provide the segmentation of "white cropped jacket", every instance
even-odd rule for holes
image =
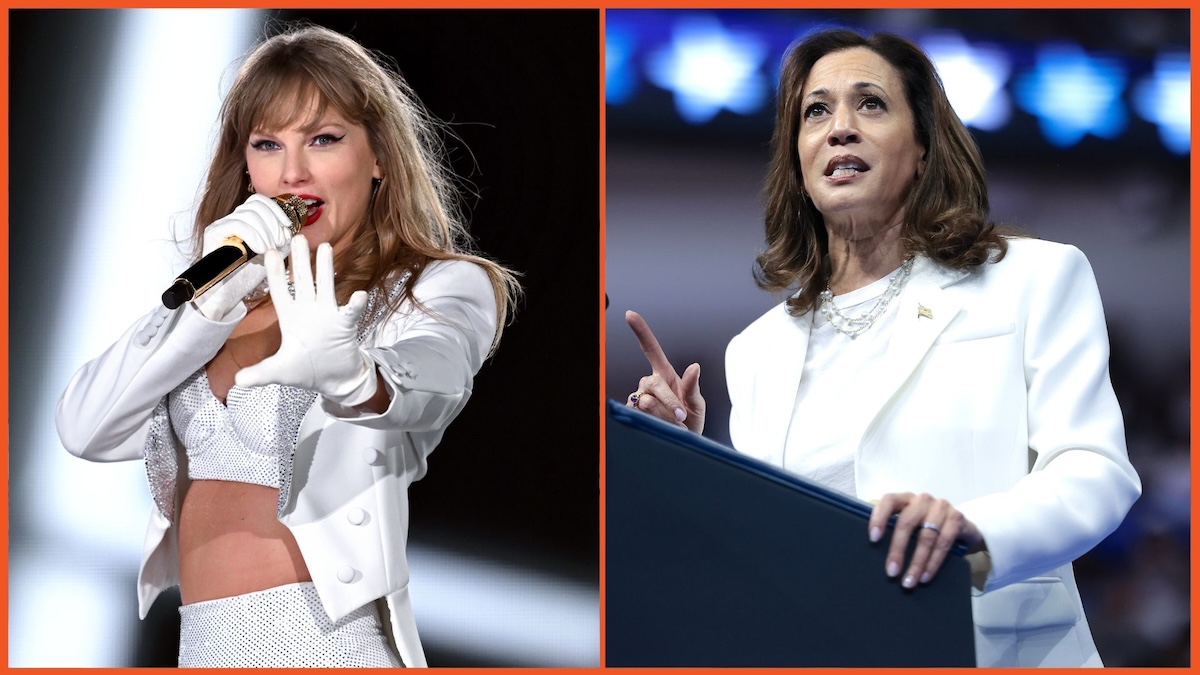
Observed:
[[[383,317],[381,300],[373,295],[359,333],[360,343],[375,362],[392,401],[380,415],[339,407],[319,397],[303,414],[294,454],[281,458],[278,518],[294,535],[327,614],[335,622],[363,604],[385,597],[390,616],[390,629],[406,666],[426,666],[408,594],[409,573],[406,555],[408,508],[407,486],[425,475],[427,457],[471,395],[472,381],[488,352],[496,329],[496,300],[489,278],[480,266],[464,261],[434,261],[425,268],[413,290],[424,311],[406,301],[396,313]],[[76,373],[58,403],[56,422],[64,447],[73,454],[94,461],[120,461],[144,457],[154,504],[146,537],[138,583],[140,615],[144,618],[158,594],[179,582],[176,518],[188,485],[186,456],[166,413],[166,395],[214,356],[247,311],[243,304],[221,323],[207,319],[189,303],[174,312],[159,307],[132,326],[115,344]]]

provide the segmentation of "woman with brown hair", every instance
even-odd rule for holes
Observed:
[[[154,505],[139,576],[139,603],[143,618],[160,592],[178,583],[182,597],[180,666],[425,666],[407,588],[407,486],[424,475],[427,457],[470,397],[473,377],[497,343],[518,289],[511,271],[471,251],[433,124],[400,77],[351,39],[331,31],[309,26],[262,41],[248,54],[223,105],[217,144],[197,213],[195,240],[202,255],[234,236],[262,254],[176,312],[159,307],[75,375],[59,402],[56,423],[65,448],[95,462],[145,458]],[[270,196],[291,194],[305,202],[303,233],[292,238],[287,216]]]
[[[933,64],[919,48],[899,36],[831,30],[805,37],[788,52],[781,72],[772,159],[766,185],[766,249],[757,257],[758,286],[792,295],[732,339],[726,354],[733,445],[739,451],[875,504],[866,535],[877,543],[895,514],[884,572],[909,590],[932,580],[956,540],[966,544],[973,570],[976,653],[979,666],[1100,666],[1070,564],[1116,528],[1140,493],[1140,480],[1128,460],[1121,415],[1109,380],[1107,335],[1097,286],[1086,258],[1074,247],[1008,235],[990,224],[984,169],[976,146],[947,99]],[[628,320],[653,368],[627,404],[700,434],[705,419],[697,363],[677,375],[641,316],[629,311]]]

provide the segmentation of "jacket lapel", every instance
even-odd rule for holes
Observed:
[[[945,268],[922,256],[917,256],[909,283],[898,298],[898,312],[887,351],[886,366],[881,378],[878,399],[880,408],[876,411],[867,427],[869,433],[880,413],[894,398],[928,352],[933,343],[962,309],[962,301],[953,294],[946,293],[944,288],[968,275],[968,271]]]
[[[277,509],[277,515],[281,520],[296,509],[296,494],[309,483],[317,443],[326,426],[332,423],[329,417],[325,415],[314,392],[304,392],[300,397],[304,406],[295,411],[303,415],[291,452],[281,454],[279,461],[280,488]]]
[[[799,317],[786,316],[781,338],[766,344],[761,361],[764,365],[754,401],[756,434],[760,444],[761,459],[777,466],[782,466],[785,443],[792,419],[812,325],[811,312]]]
[[[917,256],[910,280],[897,299],[898,311],[886,357],[887,367],[881,374],[877,397],[878,407],[873,413],[864,438],[875,425],[881,413],[901,390],[937,338],[961,311],[961,300],[945,292],[946,287],[968,276],[968,271],[945,268],[923,256]],[[764,345],[753,407],[754,432],[758,445],[754,455],[777,466],[782,466],[785,445],[793,414],[809,341],[814,309],[800,317],[788,316],[780,332],[780,338]]]

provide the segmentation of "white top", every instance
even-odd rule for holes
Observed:
[[[245,388],[234,385],[228,392],[227,403],[222,403],[212,392],[205,368],[201,367],[167,396],[171,424],[188,453],[188,473],[190,480],[209,479],[250,483],[276,488],[280,487],[280,458],[292,454],[303,417],[316,398],[315,392],[275,384]]]
[[[876,382],[888,345],[899,303],[894,298],[870,328],[853,338],[839,331],[827,321],[818,303],[808,314],[812,322],[810,337],[784,451],[784,468],[822,485],[852,496],[856,494],[854,472],[856,450],[871,415],[880,403],[869,399],[880,395]],[[834,303],[846,316],[855,317],[868,313],[889,287],[893,272],[869,285],[833,298]]]

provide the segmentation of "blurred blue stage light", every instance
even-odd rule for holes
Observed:
[[[606,31],[605,54],[605,101],[610,104],[620,104],[630,101],[637,89],[638,77],[632,56],[635,48],[635,38],[631,32],[616,26],[607,26]]]
[[[1011,101],[1004,88],[1011,72],[1011,64],[1007,55],[1000,49],[984,45],[971,45],[961,36],[955,33],[940,33],[923,38],[921,44],[935,64],[942,80],[952,107],[966,126],[993,131],[1007,124],[1011,116]]]
[[[1059,43],[1042,46],[1038,51],[1034,68],[1018,77],[1015,83],[1018,105],[1038,118],[1043,133],[1052,144],[1059,147],[1069,147],[1078,143],[1087,133],[1106,139],[1116,138],[1126,127],[1128,115],[1121,98],[1127,79],[1125,67],[1115,58],[1091,57],[1078,45]]]
[[[1158,125],[1160,137],[1164,145],[1173,153],[1186,156],[1190,150],[1190,58],[1186,52],[1169,52],[1161,54],[1156,58],[1154,73],[1140,80],[1134,88],[1133,106],[1140,117]]]
[[[1117,52],[1093,57],[1074,44],[1024,42],[1015,36],[1007,42],[993,37],[991,43],[970,39],[956,29],[912,28],[904,32],[923,47],[937,66],[954,109],[968,127],[997,134],[997,142],[1040,151],[1039,142],[1020,134],[1021,125],[1014,125],[1014,106],[1036,119],[1046,143],[1058,148],[1071,148],[1088,135],[1108,141],[1134,143],[1139,136],[1130,132],[1130,107],[1136,108],[1138,117],[1156,126],[1162,143],[1171,154],[1190,154],[1190,71],[1187,45],[1166,45],[1149,75],[1150,63],[1143,57]],[[814,29],[841,25],[867,33],[888,27],[821,21],[822,13],[775,13],[763,11],[720,11],[615,10],[607,13],[606,101],[623,110],[616,124],[661,128],[671,116],[692,127],[718,122],[722,109],[749,117],[756,134],[769,124],[779,65],[788,42]],[[644,81],[673,94],[673,114],[664,115],[662,97],[645,97]],[[748,133],[749,126],[725,127],[725,133]]]
[[[724,109],[745,115],[753,114],[763,107],[768,97],[769,87],[762,68],[767,52],[765,43],[752,33],[728,31],[715,17],[686,15],[675,24],[670,44],[650,53],[646,69],[649,80],[658,86],[673,92],[677,111],[684,120],[695,125],[706,123]]]

